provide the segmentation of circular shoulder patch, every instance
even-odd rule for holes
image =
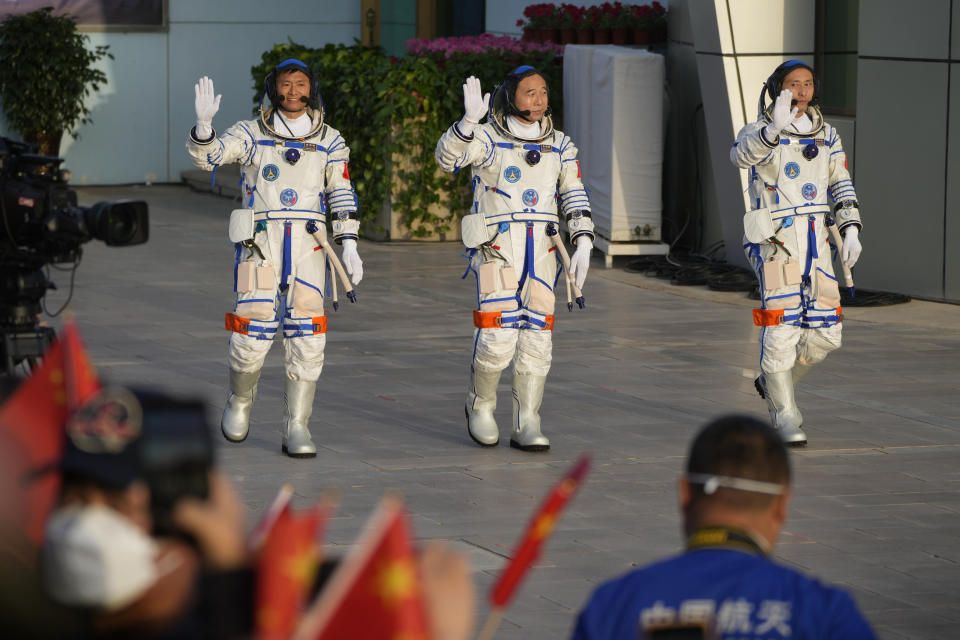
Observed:
[[[809,200],[814,200],[817,196],[817,190],[816,186],[812,183],[806,183],[802,186],[801,193],[804,199]]]
[[[279,175],[279,170],[277,166],[273,164],[269,164],[264,166],[261,173],[263,178],[268,181],[276,181]]]
[[[510,183],[515,183],[519,181],[521,177],[521,173],[520,169],[516,166],[511,165],[504,170],[504,178]]]
[[[298,194],[294,189],[288,188],[283,190],[280,194],[280,200],[283,205],[287,207],[292,206],[296,204],[298,200]]]
[[[784,173],[787,178],[794,179],[798,176],[800,172],[800,168],[797,162],[788,162],[784,167]]]
[[[537,204],[539,200],[539,196],[537,191],[533,189],[528,189],[523,192],[522,197],[522,201],[524,205],[529,206],[533,206]]]

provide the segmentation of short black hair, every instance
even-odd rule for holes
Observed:
[[[713,420],[702,429],[691,444],[686,467],[687,473],[739,478],[789,486],[791,479],[791,472],[788,452],[776,430],[756,418],[746,415],[726,415]],[[694,499],[712,497],[726,500],[734,506],[760,506],[770,503],[772,496],[734,489],[721,488],[709,497],[704,493],[702,485],[693,483],[691,487]]]

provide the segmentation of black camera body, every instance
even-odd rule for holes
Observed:
[[[78,207],[76,192],[67,185],[71,173],[61,168],[62,158],[35,154],[36,146],[0,137],[0,336],[0,356],[8,375],[20,361],[40,357],[53,337],[53,329],[36,326],[46,291],[55,287],[43,270],[49,264],[79,263],[82,255],[81,245],[95,238],[110,246],[131,246],[146,243],[149,235],[147,203],[140,201],[101,202],[91,207]]]
[[[155,535],[179,535],[178,531],[172,520],[172,513],[178,501],[185,497],[208,499],[208,479],[214,460],[211,429],[206,416],[206,408],[202,401],[195,399],[180,399],[141,390],[135,392],[143,410],[143,434],[139,449],[142,474],[150,489]]]
[[[123,490],[136,480],[145,482],[150,492],[150,503],[155,535],[178,535],[171,516],[178,502],[185,496],[205,500],[209,494],[208,477],[214,461],[212,437],[204,403],[196,398],[178,398],[157,390],[108,386],[89,398],[66,422],[63,454],[59,466],[66,484],[92,484],[103,488]]]

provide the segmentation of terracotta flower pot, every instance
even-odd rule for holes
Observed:
[[[596,44],[610,44],[610,28],[598,28],[593,30],[593,42]]]
[[[561,44],[572,44],[577,42],[578,35],[576,30],[572,28],[565,28],[560,30],[560,40]]]
[[[556,42],[557,40],[556,34],[558,30],[552,29],[540,29],[538,41],[542,43]]]
[[[593,33],[592,29],[577,29],[576,32],[577,44],[593,44]]]
[[[641,27],[637,27],[633,29],[633,44],[638,45],[647,45],[650,41],[650,36],[649,31],[645,28]]]
[[[629,44],[629,33],[627,28],[623,27],[615,27],[611,29],[611,40],[613,45],[625,45]]]

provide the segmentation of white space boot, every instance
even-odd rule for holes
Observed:
[[[802,429],[803,419],[795,400],[793,375],[791,371],[784,371],[775,373],[764,373],[761,377],[761,381],[768,405],[772,423],[777,430],[784,443],[788,445],[803,445],[808,441]]]
[[[312,441],[308,427],[308,422],[312,412],[316,381],[296,381],[286,378],[283,398],[284,410],[282,449],[286,455],[296,458],[307,458],[316,456],[316,447]]]
[[[512,385],[513,393],[513,425],[514,429],[509,446],[526,451],[547,451],[550,447],[550,442],[541,432],[539,410],[541,405],[546,376],[530,375],[521,375],[514,372]]]
[[[237,443],[242,442],[247,438],[251,411],[256,396],[258,381],[261,374],[260,370],[250,373],[241,373],[230,369],[230,392],[221,418],[221,430],[224,436],[228,441]]]
[[[499,429],[494,419],[493,412],[496,406],[496,394],[501,372],[480,370],[473,369],[471,377],[465,408],[469,436],[480,445],[488,447],[497,445],[499,441]]]

